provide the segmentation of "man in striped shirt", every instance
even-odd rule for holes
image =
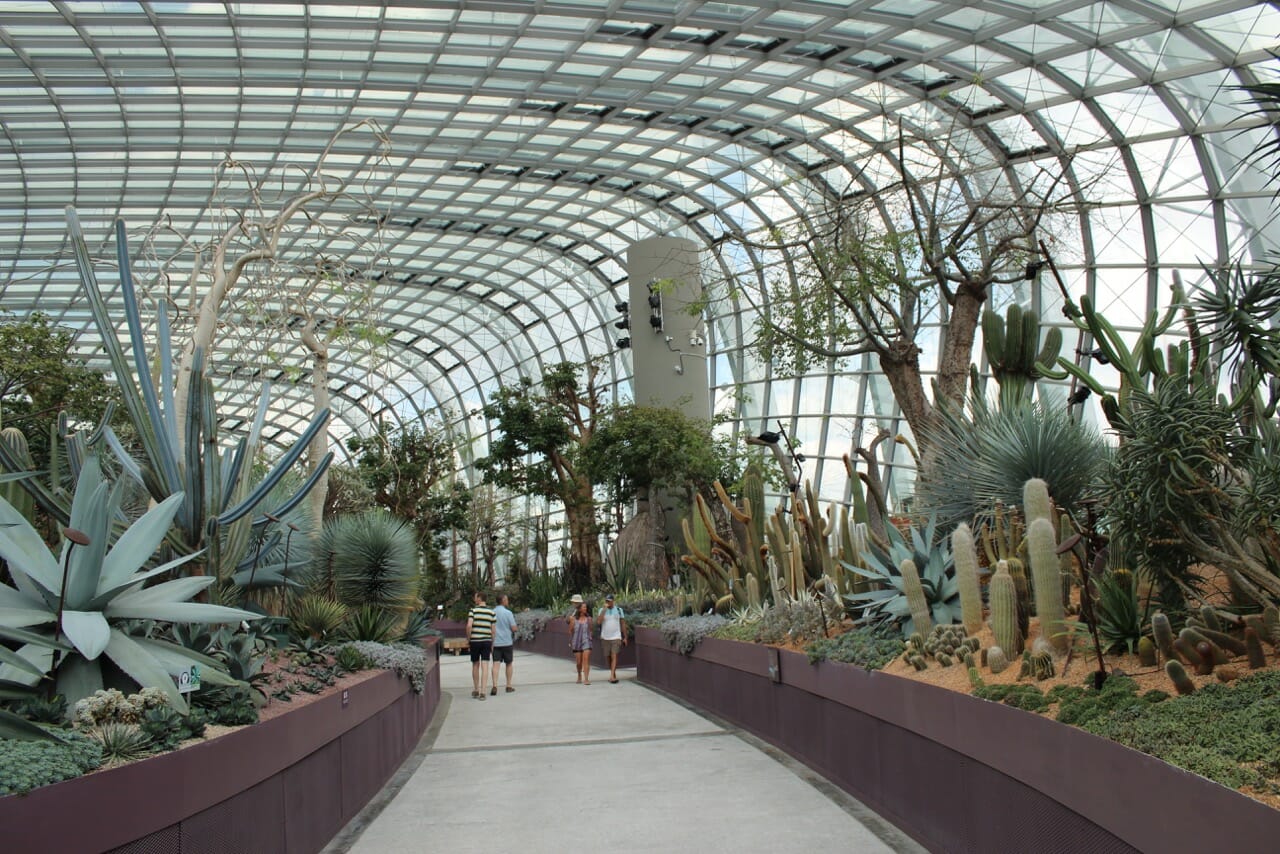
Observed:
[[[472,698],[484,700],[492,648],[493,628],[496,618],[495,611],[486,604],[484,591],[477,591],[474,595],[474,605],[469,611],[466,627],[470,656],[472,664],[473,686]]]

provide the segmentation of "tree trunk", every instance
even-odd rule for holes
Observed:
[[[313,412],[318,412],[330,407],[330,402],[327,345],[316,335],[314,318],[309,318],[301,333],[301,339],[312,355],[312,370]],[[328,490],[328,472],[326,471],[317,481],[308,498],[311,514],[312,531],[318,532],[322,529],[324,508]],[[329,436],[326,428],[317,434],[307,450],[308,472],[313,474],[322,463],[328,451]]]
[[[579,477],[572,482],[570,494],[566,496],[564,504],[570,540],[570,570],[575,582],[593,587],[600,579],[600,571],[603,560],[599,542],[599,530],[595,518],[595,507],[590,483]]]

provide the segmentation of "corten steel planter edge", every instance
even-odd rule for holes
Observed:
[[[267,721],[244,727],[189,747],[33,790],[29,794],[0,797],[0,819],[6,849],[17,851],[100,851],[127,844],[179,823],[273,777],[387,709],[412,691],[409,681],[390,671],[381,671],[345,689],[348,701],[344,708],[341,690]],[[425,700],[440,697],[434,686],[440,678],[435,656],[428,652]]]
[[[857,711],[913,733],[1024,784],[1140,850],[1213,850],[1227,841],[1268,851],[1280,833],[1280,813],[1231,789],[1114,742],[1036,714],[922,683],[834,661],[811,665],[803,654],[777,649],[781,684]],[[702,664],[727,667],[751,677],[763,703],[772,689],[768,669],[772,648],[708,637],[688,657]],[[855,792],[911,832],[911,805],[887,804],[864,792]],[[638,644],[679,657],[655,629],[636,630]],[[741,716],[712,709],[785,750],[787,743],[782,733],[760,732]],[[795,757],[831,777],[819,757]],[[647,682],[643,654],[638,674]]]

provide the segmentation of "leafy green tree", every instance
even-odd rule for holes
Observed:
[[[657,489],[682,495],[689,504],[695,491],[707,487],[721,475],[723,466],[721,450],[713,440],[709,423],[691,418],[676,410],[659,407],[625,405],[613,409],[602,421],[589,442],[583,449],[583,468],[593,482],[607,485],[615,502],[625,502],[637,497],[645,499],[650,490]]]
[[[582,449],[590,442],[602,409],[599,389],[596,385],[599,365],[565,362],[550,368],[539,383],[524,377],[519,384],[501,388],[483,409],[484,415],[498,427],[486,457],[476,461],[485,481],[519,494],[537,496],[563,504],[570,543],[566,582],[571,585],[589,586],[599,581],[602,564],[593,482],[581,465]]]
[[[372,490],[374,504],[413,524],[423,538],[442,511],[441,498],[435,494],[455,471],[455,443],[441,426],[435,424],[424,429],[413,425],[392,434],[383,424],[373,436],[348,438],[347,446],[356,458],[356,469],[363,482]]]
[[[65,411],[72,421],[91,422],[101,418],[109,402],[118,400],[118,395],[100,372],[94,370],[74,354],[75,336],[71,330],[55,324],[45,315],[37,312],[24,319],[7,313],[0,316],[0,423],[20,429],[26,435],[32,456],[38,469],[48,466],[50,435],[60,412]]]

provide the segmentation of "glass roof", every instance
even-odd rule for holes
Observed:
[[[609,355],[613,395],[630,395],[629,354],[612,347],[613,302],[626,297],[625,251],[633,241],[656,235],[688,237],[702,246],[806,215],[815,196],[892,182],[899,132],[914,162],[935,164],[957,188],[1024,181],[1041,165],[1063,168],[1084,206],[1054,233],[1056,260],[1073,294],[1092,293],[1122,327],[1134,327],[1162,297],[1174,268],[1196,281],[1202,265],[1276,250],[1280,234],[1264,175],[1241,159],[1266,132],[1236,87],[1275,77],[1280,14],[1272,4],[1215,0],[1176,2],[817,0],[724,3],[683,0],[364,3],[6,2],[0,27],[0,279],[6,311],[41,310],[84,332],[78,346],[90,358],[99,353],[65,242],[63,207],[74,205],[104,260],[103,282],[112,282],[109,225],[118,216],[129,224],[144,291],[189,313],[191,253],[181,248],[226,233],[257,200],[266,208],[321,181],[343,190],[319,200],[282,237],[277,264],[233,303],[215,360],[231,428],[248,413],[263,377],[276,380],[275,440],[288,442],[310,415],[305,349],[287,330],[296,313],[287,294],[303,294],[323,323],[376,326],[379,339],[338,338],[332,355],[335,439],[384,419],[406,421],[440,413],[482,454],[488,426],[473,413],[499,385],[563,360]],[[891,394],[870,360],[779,381],[744,349],[760,294],[716,303],[709,318],[717,405],[734,400],[741,426],[755,433],[762,418],[782,419],[803,443],[815,477],[838,496],[845,474],[839,456],[894,413]],[[761,289],[770,259],[708,250],[707,280]],[[358,288],[341,276],[315,274],[316,256],[362,273]],[[1054,293],[999,295],[1032,302],[1048,320],[1058,317]]]

